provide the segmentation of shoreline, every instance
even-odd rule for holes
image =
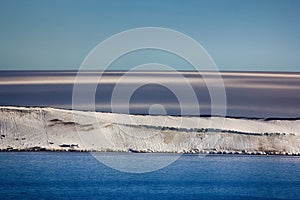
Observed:
[[[244,155],[265,156],[300,156],[300,153],[277,152],[275,151],[249,151],[245,150],[241,151],[221,150],[194,150],[179,152],[173,151],[175,152],[169,151],[156,151],[156,152],[148,150],[135,150],[129,149],[128,151],[114,150],[109,149],[105,150],[99,150],[77,149],[53,149],[41,147],[31,147],[33,148],[19,149],[10,148],[4,149],[0,149],[0,153],[3,152],[66,152],[87,153],[92,153],[96,152],[103,153],[122,153],[143,154],[158,154],[162,153],[167,154],[187,154],[198,155],[196,154],[205,155]]]

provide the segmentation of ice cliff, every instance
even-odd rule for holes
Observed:
[[[0,107],[0,149],[7,151],[38,150],[50,150],[57,151],[61,150],[76,151],[117,151],[150,152],[200,153],[263,154],[271,154],[300,155],[300,120],[294,119],[286,120],[270,119],[272,120],[258,119],[246,119],[215,117],[182,117],[166,116],[132,115],[108,113],[79,111],[47,108],[4,107]]]

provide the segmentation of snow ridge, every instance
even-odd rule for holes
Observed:
[[[39,150],[64,151],[120,151],[143,152],[203,153],[258,154],[267,154],[300,155],[300,120],[295,120],[271,119],[267,120],[259,119],[246,119],[215,117],[182,117],[166,116],[132,115],[109,113],[93,112],[46,108],[12,107],[0,107],[0,150],[8,151]]]

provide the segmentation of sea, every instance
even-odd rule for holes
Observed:
[[[284,156],[262,156],[240,155],[210,155],[204,156],[185,154],[167,167],[148,173],[127,173],[109,167],[100,162],[89,153],[81,152],[0,152],[0,199],[300,199],[300,157]],[[131,153],[101,153],[116,159],[120,156],[141,156],[141,154]],[[161,154],[161,158],[174,155],[175,154]],[[143,157],[151,157],[152,154],[144,153]]]

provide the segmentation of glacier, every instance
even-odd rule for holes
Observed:
[[[185,153],[207,153],[230,154],[281,155],[300,155],[300,119],[256,119],[221,117],[202,117],[139,115],[70,110],[46,107],[22,107],[0,106],[0,150],[5,151],[87,151],[150,152]]]

